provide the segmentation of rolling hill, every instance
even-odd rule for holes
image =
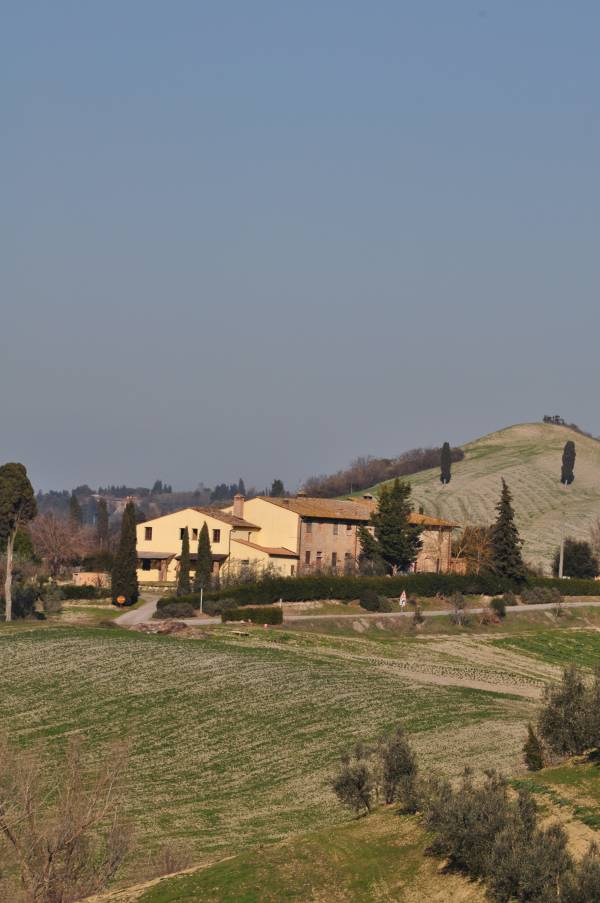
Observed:
[[[486,524],[493,520],[503,477],[511,488],[518,525],[524,542],[524,556],[528,561],[549,571],[552,558],[559,544],[564,513],[566,535],[588,540],[591,525],[600,517],[600,442],[565,427],[540,422],[512,426],[463,445],[465,459],[452,465],[452,479],[448,486],[442,486],[439,480],[439,468],[424,471],[407,478],[411,482],[415,507],[423,505],[425,513],[454,520],[463,524]],[[575,482],[566,489],[559,483],[562,451],[568,439],[574,440],[576,447]],[[375,486],[372,490],[376,494],[379,487]]]

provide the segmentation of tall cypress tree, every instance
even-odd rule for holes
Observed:
[[[491,529],[491,563],[494,570],[498,575],[517,582],[525,580],[525,570],[521,552],[522,543],[515,523],[514,512],[512,505],[512,496],[506,483],[503,478],[501,496],[496,508],[498,513],[496,520]]]
[[[574,441],[570,440],[565,443],[562,459],[561,476],[561,483],[568,487],[574,480],[574,469],[576,454],[575,445]]]
[[[69,520],[73,529],[77,529],[81,527],[83,520],[81,507],[77,497],[74,493],[72,493],[69,502]]]
[[[212,555],[208,528],[205,521],[199,535],[195,579],[193,586],[195,591],[199,592],[202,588],[206,589],[210,587],[212,571]]]
[[[187,595],[191,592],[190,579],[190,557],[189,534],[188,528],[186,526],[183,532],[179,571],[178,575],[177,592],[177,596]]]
[[[444,442],[441,451],[441,463],[440,480],[443,485],[447,485],[451,479],[451,451],[449,442]]]
[[[99,498],[97,509],[96,532],[98,545],[102,550],[106,550],[108,547],[109,529],[109,521],[107,504],[105,498]]]
[[[384,485],[380,491],[378,509],[371,515],[371,522],[375,529],[375,537],[380,555],[392,574],[409,569],[414,562],[421,546],[420,527],[410,523],[411,506],[410,504],[411,488],[409,483],[396,478],[391,487]]]
[[[127,604],[132,604],[137,601],[139,593],[136,565],[136,515],[134,501],[128,501],[123,514],[120,539],[112,570],[111,593],[114,603],[120,595],[125,598]]]

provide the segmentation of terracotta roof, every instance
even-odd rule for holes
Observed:
[[[191,509],[234,527],[255,530],[260,530],[259,526],[252,524],[241,518],[217,508],[205,507],[194,507]]]
[[[298,558],[298,554],[284,547],[266,547],[249,541],[236,538],[232,538],[233,542],[264,552],[273,557],[289,557]]]
[[[349,499],[345,500],[303,497],[289,498],[276,498],[261,496],[260,498],[278,506],[294,512],[304,518],[317,518],[367,523],[377,507],[377,501],[369,499]],[[411,523],[427,526],[435,526],[452,528],[460,525],[456,523],[412,512],[410,519]]]

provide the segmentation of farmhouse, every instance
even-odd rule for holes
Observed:
[[[267,545],[280,545],[295,551],[298,557],[298,573],[309,573],[323,569],[342,573],[355,568],[360,554],[359,527],[367,527],[378,502],[368,494],[359,499],[340,500],[299,496],[291,498],[274,498],[262,496],[246,501],[240,496],[236,496],[233,506],[226,510],[239,517],[245,517],[261,527],[261,542]],[[423,526],[422,545],[413,569],[419,572],[446,572],[451,570],[451,534],[457,524],[413,512],[410,517],[411,522]]]
[[[192,570],[194,570],[199,533],[205,521],[209,530],[214,574],[233,574],[252,569],[260,573],[267,569],[284,577],[324,570],[341,573],[355,570],[360,553],[359,528],[368,525],[377,502],[369,494],[360,499],[337,500],[299,496],[292,498],[257,497],[247,501],[238,494],[228,509],[190,507],[137,525],[138,578],[140,582],[173,581],[177,578],[183,536],[186,526],[189,533]],[[451,533],[457,524],[413,512],[411,522],[423,526],[422,545],[413,569],[419,572],[443,572],[451,570]]]
[[[139,524],[136,529],[137,565],[139,582],[176,581],[184,532],[188,528],[190,544],[190,557],[193,571],[195,567],[198,539],[203,523],[207,524],[213,560],[213,574],[219,574],[223,568],[231,570],[253,567],[261,571],[269,566],[283,576],[293,576],[297,571],[297,554],[288,548],[266,547],[262,542],[260,526],[247,521],[243,517],[214,508],[189,507]]]

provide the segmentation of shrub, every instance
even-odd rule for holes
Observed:
[[[456,592],[452,594],[449,600],[450,604],[453,606],[453,610],[450,616],[452,622],[458,626],[466,626],[469,620],[466,611],[466,602],[462,593]]]
[[[382,783],[385,802],[389,804],[399,800],[407,812],[414,812],[418,809],[419,795],[417,787],[417,779],[418,769],[415,755],[409,743],[403,728],[398,727],[393,736],[384,738],[380,743],[379,754],[381,759],[382,771]]]
[[[528,723],[528,735],[523,747],[524,761],[528,769],[532,771],[537,771],[542,769],[545,763],[542,743],[531,723]]]
[[[235,608],[223,610],[221,616],[223,622],[232,621],[249,621],[256,624],[262,624],[277,625],[283,623],[283,610],[279,607],[266,608],[264,607],[247,607],[245,608]]]
[[[564,885],[561,899],[563,903],[596,903],[600,898],[600,856],[597,846],[592,843],[578,865],[567,875]]]
[[[377,593],[374,589],[368,588],[363,589],[359,598],[359,603],[361,607],[370,612],[390,612],[394,610],[394,606],[390,599]]]
[[[566,538],[564,544],[564,561],[563,572],[565,576],[586,579],[598,577],[599,572],[598,559],[593,553],[589,542],[581,541],[571,538]],[[552,568],[553,576],[558,576],[560,557],[560,549],[558,549],[553,560]]]
[[[505,606],[516,606],[518,603],[518,598],[516,594],[512,591],[507,591],[501,597],[503,601]]]
[[[368,611],[374,612],[379,610],[379,595],[375,589],[367,587],[361,591],[359,598],[359,603],[361,607]]]
[[[423,624],[425,620],[425,618],[422,612],[421,608],[416,600],[410,600],[414,606],[413,621],[413,626],[417,627]]]
[[[357,814],[363,810],[370,812],[373,805],[375,789],[372,770],[369,763],[360,753],[360,747],[357,747],[353,757],[344,757],[338,774],[332,783],[333,790],[341,803],[354,810]]]
[[[25,586],[21,584],[13,585],[12,596],[12,615],[13,619],[22,619],[34,617],[38,617],[38,619],[44,619],[43,615],[36,612],[35,607],[40,595],[40,588],[29,585]],[[0,617],[3,621],[5,614],[5,601],[3,597],[0,597]]]
[[[506,605],[504,597],[494,597],[490,602],[490,607],[494,612],[498,618],[503,619],[506,617]]]
[[[46,590],[42,598],[43,609],[46,614],[55,613],[60,613],[62,610],[62,604],[64,597],[61,588],[56,586],[52,586]]]
[[[559,604],[563,601],[560,591],[555,587],[535,586],[522,590],[521,597],[523,603],[532,605],[541,604]]]
[[[597,711],[598,693],[600,688],[598,676],[593,687],[588,687],[579,668],[573,664],[564,669],[561,682],[558,686],[547,687],[544,696],[544,705],[539,718],[539,732],[551,751],[559,755],[579,755],[598,743],[598,720]]]
[[[195,617],[196,612],[193,606],[188,602],[178,599],[170,601],[159,600],[155,614],[152,616],[156,619],[181,618],[190,618]]]

